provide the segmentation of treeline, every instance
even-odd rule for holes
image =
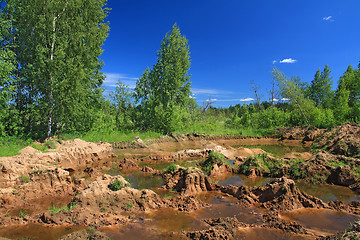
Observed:
[[[233,106],[226,108],[200,107],[191,96],[191,86],[189,70],[191,64],[188,41],[182,34],[176,23],[164,38],[157,53],[157,61],[151,68],[147,68],[137,82],[135,90],[131,90],[120,81],[109,97],[105,97],[102,85],[105,77],[101,69],[103,64],[99,58],[102,52],[102,45],[108,35],[109,27],[105,19],[109,11],[106,7],[106,0],[55,0],[51,1],[35,0],[2,0],[0,16],[0,136],[16,136],[25,138],[40,139],[63,133],[114,132],[149,131],[164,133],[184,131],[194,131],[212,133],[218,129],[271,128],[284,126],[307,125],[319,127],[328,127],[349,121],[360,122],[359,102],[360,88],[360,70],[349,67],[340,79],[337,88],[333,92],[329,66],[317,71],[312,82],[307,84],[294,77],[289,78],[275,68],[272,73],[273,88],[270,92],[271,99],[261,103],[258,97],[255,104]]]
[[[307,125],[321,128],[325,128],[341,124],[347,122],[360,122],[360,64],[358,69],[353,69],[351,64],[340,78],[336,90],[332,90],[332,79],[330,76],[330,70],[327,64],[323,70],[317,70],[313,79],[310,84],[303,82],[297,77],[293,77],[289,78],[277,69],[273,68],[272,78],[278,89],[273,96],[277,96],[278,99],[272,98],[269,102],[265,101],[260,104],[242,105],[238,105],[229,108],[229,112],[233,113],[232,119],[226,122],[228,126],[234,128],[242,128],[246,127],[261,128],[272,128],[290,126],[298,126]],[[283,99],[283,101],[278,100]]]

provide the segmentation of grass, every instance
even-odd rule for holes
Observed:
[[[20,218],[22,218],[29,215],[25,210],[20,210],[19,215]]]
[[[110,190],[115,191],[121,190],[121,189],[126,186],[119,180],[117,178],[114,182],[109,184],[108,187]]]
[[[244,128],[230,128],[226,127],[224,123],[218,122],[214,122],[216,123],[196,123],[188,127],[174,132],[179,134],[184,133],[193,133],[195,132],[200,134],[213,135],[236,135],[254,137],[259,137],[266,136],[270,135],[274,133],[273,129],[266,129]]]
[[[0,140],[0,157],[2,157],[18,155],[20,150],[27,146],[28,146],[33,142],[31,139],[27,140],[22,139],[18,137],[1,137]]]
[[[135,136],[139,136],[142,140],[147,139],[158,138],[164,134],[151,131],[142,132],[138,131],[124,131],[126,132],[102,130],[104,131],[91,131],[84,133],[60,134],[62,135],[57,136],[59,141],[64,140],[71,140],[78,138],[90,142],[97,142],[101,141],[108,142],[114,142],[133,141]],[[267,136],[273,133],[273,129],[263,129],[245,128],[241,129],[227,128],[222,120],[215,122],[208,122],[196,123],[186,128],[179,130],[173,132],[178,134],[187,133],[195,133],[210,135],[232,135],[256,137]],[[33,139],[24,139],[20,137],[0,137],[0,157],[19,155],[19,150],[31,145],[34,148],[43,152],[49,149],[55,148],[55,142],[47,142],[44,144],[34,144]]]
[[[53,206],[49,208],[49,211],[52,213],[50,214],[55,214],[60,212],[63,211],[70,211],[76,207],[78,205],[76,205],[72,203],[69,204],[65,206],[59,207]]]
[[[177,169],[177,165],[173,163],[172,162],[169,166],[164,169],[164,172],[171,172],[172,173],[176,171]]]
[[[82,134],[63,134],[62,137],[64,139],[72,139],[79,138],[85,141],[92,142],[97,142],[101,141],[108,142],[114,142],[131,141],[135,139],[136,138],[133,137],[138,136],[142,139],[156,138],[162,135],[164,135],[163,134],[150,131],[146,132],[141,132],[133,131],[129,132],[111,131],[89,131],[89,132]]]
[[[31,181],[29,177],[22,175],[21,176],[22,180],[25,182],[30,182]]]
[[[226,159],[225,161],[225,158],[223,154],[214,152],[215,151],[211,151],[209,155],[205,161],[201,164],[201,166],[204,172],[209,173],[213,168],[214,164],[219,164],[217,165],[225,164],[230,166],[230,165]]]

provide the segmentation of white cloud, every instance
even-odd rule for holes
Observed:
[[[192,88],[191,90],[194,96],[195,95],[204,94],[211,95],[228,94],[233,94],[233,92],[229,91],[222,90],[218,89],[204,89]]]
[[[272,63],[273,64],[277,63],[277,60],[273,60]]]
[[[119,80],[129,87],[130,89],[134,89],[136,86],[136,82],[137,78],[133,77],[129,77],[129,75],[128,74],[112,73],[105,73],[105,80],[103,84],[106,87],[112,87],[112,88],[116,87],[118,80]]]
[[[287,98],[283,98],[280,100],[285,101],[289,101],[291,99]]]
[[[326,21],[334,21],[333,17],[331,16],[326,16],[328,17],[323,17],[323,20]]]
[[[251,98],[247,98],[243,99],[240,99],[240,101],[253,101],[255,99]]]
[[[243,99],[213,99],[199,100],[197,101],[201,101],[210,102],[208,101],[215,102],[234,102],[238,101],[243,102],[252,101],[255,99],[251,98],[247,98]]]
[[[282,63],[290,63],[291,64],[297,62],[297,60],[290,58],[286,58],[288,59],[284,59],[279,62]]]

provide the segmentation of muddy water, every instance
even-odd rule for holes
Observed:
[[[162,177],[149,174],[138,171],[134,172],[128,172],[120,171],[116,169],[111,169],[106,172],[106,173],[112,176],[122,175],[130,184],[132,188],[139,189],[150,189],[159,188],[164,185],[164,181],[163,181]]]
[[[234,240],[246,240],[250,239],[263,240],[296,240],[315,239],[311,237],[306,237],[294,234],[286,233],[280,230],[271,229],[257,228],[247,228],[243,229],[237,230],[235,235]]]
[[[59,238],[64,235],[80,230],[85,229],[85,227],[73,226],[57,226],[55,227],[38,224],[29,224],[25,225],[17,225],[4,228],[0,228],[0,236],[11,239],[21,239],[44,240],[55,240]]]
[[[266,184],[270,181],[270,178],[262,177],[250,177],[243,175],[227,174],[229,175],[224,175],[220,177],[217,178],[218,182],[217,180],[216,184],[226,186],[232,185],[237,186],[262,186]]]
[[[330,210],[324,209],[310,209],[304,208],[306,209],[301,209],[292,211],[282,214],[282,217],[287,220],[295,221],[314,232],[321,233],[335,233],[339,231],[343,231],[345,229],[350,226],[351,223],[359,219],[359,217],[351,214],[342,213]]]
[[[333,201],[338,200],[348,203],[352,201],[360,201],[360,195],[357,194],[348,188],[346,187],[333,185],[321,184],[313,184],[305,183],[300,181],[296,183],[300,190],[308,194],[319,198],[325,202]]]
[[[170,161],[142,161],[137,163],[137,165],[141,167],[146,166],[150,167],[157,170],[163,170],[167,168],[170,164],[174,164],[174,163],[183,167],[196,167],[198,162],[204,159],[202,158],[188,158],[186,159],[182,159],[178,161],[174,162]]]

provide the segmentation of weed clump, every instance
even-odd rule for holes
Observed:
[[[116,180],[112,183],[109,184],[108,187],[110,190],[115,191],[121,190],[124,187],[126,187],[121,181],[117,179],[118,180]]]
[[[224,155],[220,153],[217,153],[213,151],[211,151],[209,155],[202,164],[202,168],[205,172],[209,172],[214,168],[212,167],[216,164],[220,165],[225,164],[229,165],[229,164],[226,160]]]
[[[177,166],[177,165],[173,163],[172,162],[169,166],[164,169],[164,172],[168,172],[172,173],[176,171],[178,167]]]

